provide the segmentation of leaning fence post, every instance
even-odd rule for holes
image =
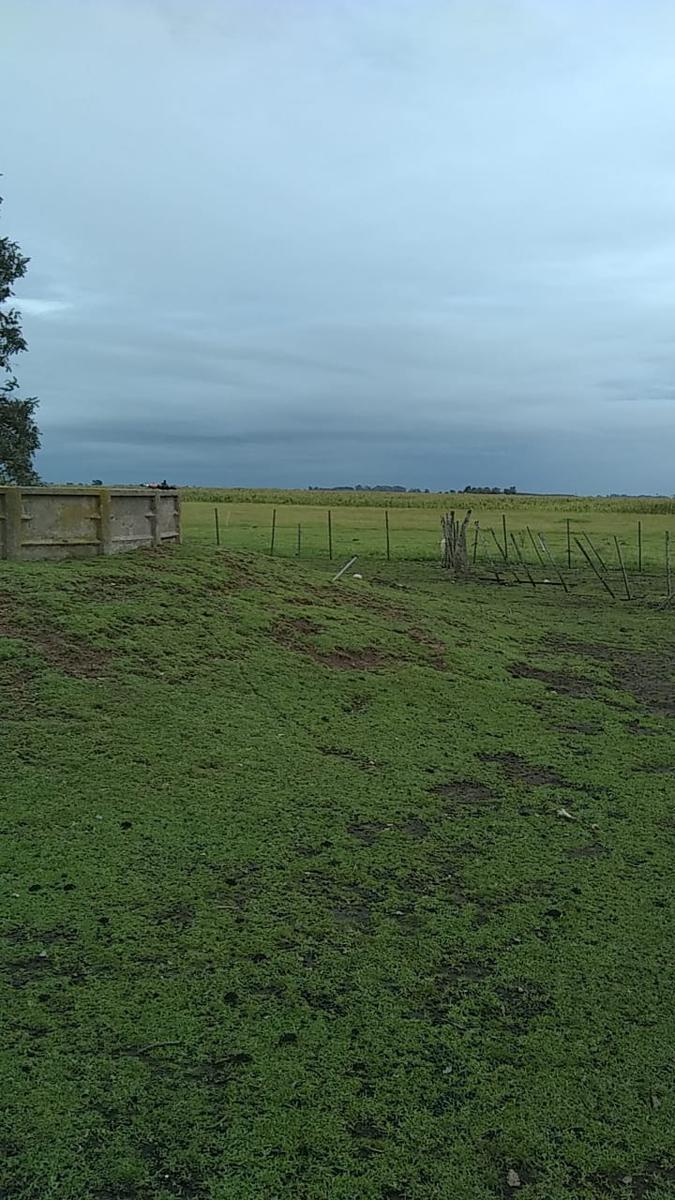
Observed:
[[[592,550],[599,563],[601,567],[606,573],[607,567],[603,559],[593,543],[588,533],[584,532],[583,536],[584,536]]]
[[[505,562],[508,562],[508,547],[507,528],[506,515],[504,512],[502,516],[503,542],[504,540],[504,558]]]
[[[531,541],[536,555],[541,566],[544,568],[545,564],[540,551],[537,545],[532,532],[529,526],[527,526],[527,531],[529,535]]]
[[[614,534],[614,540],[616,548],[619,564],[622,572],[627,599],[632,599],[630,592],[628,578],[624,562],[618,537]]]
[[[216,545],[220,547],[220,538],[219,515],[218,508],[216,505],[214,508],[215,530],[215,535]]]
[[[568,588],[562,572],[555,562],[549,549],[547,544],[544,539],[543,535],[539,534],[537,536],[549,562],[558,576],[562,587],[566,594],[568,593]]]
[[[614,600],[616,597],[611,587],[598,570],[596,566],[583,545],[578,538],[575,537],[575,541],[594,573],[600,581],[602,585]]]
[[[347,561],[344,565],[333,577],[331,582],[335,582],[339,580],[345,573],[357,560],[358,556],[355,555]]]
[[[272,513],[271,535],[270,544],[270,555],[273,556],[274,554],[275,543],[276,523],[276,519],[277,511],[275,506]]]
[[[533,587],[537,587],[535,581],[530,571],[515,537],[513,533],[510,534],[512,540],[518,562],[522,565],[530,582]]]

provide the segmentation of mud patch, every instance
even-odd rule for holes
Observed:
[[[568,848],[564,852],[566,858],[573,859],[588,859],[604,857],[609,853],[605,847],[596,843],[585,846]]]
[[[655,1188],[664,1188],[667,1183],[675,1182],[675,1166],[649,1161],[637,1173],[630,1170],[596,1174],[590,1177],[590,1181],[604,1190],[600,1194],[603,1200],[621,1196],[622,1200],[639,1200],[650,1195]]]
[[[661,716],[675,716],[675,654],[645,650],[634,650],[603,644],[565,643],[558,638],[548,640],[558,651],[582,657],[605,665],[618,689],[631,695],[648,711]]]
[[[449,809],[459,809],[463,807],[474,808],[498,804],[501,799],[487,786],[475,781],[454,781],[436,785],[429,790],[434,794],[440,796],[450,801]]]
[[[354,837],[366,845],[370,845],[374,844],[383,832],[391,830],[394,826],[377,821],[358,823],[347,826],[347,832]]]
[[[602,734],[603,730],[600,725],[590,722],[584,722],[579,722],[555,725],[551,727],[557,732],[578,734],[586,736],[594,736]]]
[[[34,624],[24,624],[15,617],[17,606],[25,604],[25,600],[0,592],[0,636],[21,641],[40,656],[48,665],[69,676],[85,678],[98,678],[112,657],[110,651],[99,649],[51,624],[42,616],[33,613]]]
[[[383,669],[396,663],[407,661],[404,657],[395,657],[375,647],[351,648],[339,647],[324,649],[306,639],[324,632],[309,618],[299,617],[278,622],[271,630],[271,637],[281,645],[296,652],[303,653],[319,664],[339,670],[355,670],[362,671]]]
[[[399,826],[400,830],[409,837],[415,839],[423,839],[428,836],[430,830],[428,825],[416,816],[410,816],[404,823]]]
[[[662,731],[650,728],[641,724],[639,720],[635,720],[627,723],[625,727],[627,732],[634,736],[649,737],[657,737],[662,735]]]
[[[353,763],[364,770],[372,770],[377,769],[382,766],[375,761],[346,748],[332,747],[319,747],[320,753],[326,756],[339,758]]]
[[[510,675],[515,678],[531,679],[543,683],[551,690],[558,694],[581,698],[595,697],[597,693],[597,683],[587,678],[568,674],[558,671],[541,669],[525,663],[518,662],[509,665],[508,670]]]
[[[544,786],[567,787],[568,785],[553,769],[542,765],[528,763],[512,752],[494,754],[479,754],[481,761],[497,764],[509,781],[513,783],[521,783],[531,786]]]
[[[154,919],[157,924],[162,925],[169,926],[177,930],[185,930],[193,925],[195,917],[195,911],[192,906],[185,904],[178,903],[162,910],[156,914]]]

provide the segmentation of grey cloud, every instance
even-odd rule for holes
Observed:
[[[264,482],[265,472],[294,483],[401,477],[422,486],[445,485],[448,470],[468,482],[498,462],[509,483],[563,489],[671,490],[673,323],[675,308],[675,169],[669,160],[675,127],[675,9],[663,0],[567,0],[382,0],[311,4],[303,0],[120,0],[100,6],[81,0],[44,0],[39,18],[18,0],[12,0],[0,57],[7,94],[21,96],[4,131],[2,225],[33,258],[21,294],[30,352],[18,366],[23,389],[42,397],[44,475],[86,478],[110,469],[118,479],[162,473],[161,455],[171,455],[172,470],[217,482]]]

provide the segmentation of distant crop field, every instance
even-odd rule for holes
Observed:
[[[232,492],[185,493],[183,503],[183,528],[185,539],[216,543],[216,515],[221,546],[237,550],[271,551],[274,519],[274,554],[285,557],[320,557],[329,556],[329,512],[332,556],[335,560],[354,556],[386,559],[388,553],[393,560],[439,559],[440,514],[453,506],[460,512],[472,511],[470,542],[472,554],[475,541],[477,563],[499,562],[506,518],[508,555],[517,555],[511,535],[518,541],[518,552],[527,562],[537,565],[538,534],[542,534],[556,561],[567,564],[568,521],[572,566],[583,566],[585,560],[574,539],[579,538],[588,549],[588,537],[606,564],[617,567],[616,536],[628,569],[657,572],[665,569],[666,533],[675,530],[675,501],[654,501],[474,495],[392,496],[390,505],[372,503],[377,493],[270,493],[270,500],[250,498],[266,493]],[[305,503],[293,502],[298,495]]]
[[[500,494],[452,492],[420,493],[308,489],[214,489],[186,488],[182,491],[183,500],[223,504],[270,504],[278,506],[306,506],[329,508],[343,507],[447,510],[451,508],[470,507],[477,513],[523,510],[543,510],[566,514],[570,513],[605,512],[664,515],[675,514],[675,498],[646,496],[586,497],[571,495]]]

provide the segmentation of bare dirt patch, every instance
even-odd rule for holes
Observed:
[[[608,852],[604,846],[596,843],[584,846],[570,848],[564,851],[565,856],[570,859],[587,859],[598,858],[606,856]]]
[[[347,832],[354,837],[366,845],[370,845],[374,844],[382,833],[386,831],[391,830],[394,826],[378,821],[361,822],[347,826]]]
[[[499,802],[499,797],[487,786],[475,781],[460,780],[436,785],[429,790],[433,793],[449,800],[451,808],[474,807],[494,804]]]
[[[650,1195],[656,1187],[665,1187],[666,1183],[675,1182],[675,1166],[652,1161],[647,1163],[637,1173],[630,1170],[598,1174],[591,1177],[592,1182],[604,1190],[599,1194],[605,1200],[615,1197],[630,1198],[630,1200],[639,1200]]]
[[[598,685],[592,680],[558,671],[538,668],[525,663],[518,662],[509,665],[508,670],[512,677],[530,679],[543,683],[551,690],[559,694],[580,698],[595,697]]]
[[[19,598],[0,592],[0,637],[23,641],[52,667],[70,676],[86,678],[97,678],[111,659],[111,652],[97,648],[48,622],[41,616],[33,615],[33,622],[24,624],[15,615],[19,602]]]
[[[552,769],[542,765],[528,763],[513,752],[479,755],[481,761],[497,764],[511,783],[523,783],[529,786],[546,786],[567,787],[567,783]]]
[[[284,620],[276,624],[270,632],[275,641],[289,649],[306,655],[316,662],[340,670],[378,670],[408,660],[402,656],[396,657],[375,647],[352,648],[338,647],[324,649],[306,639],[322,632],[319,626],[306,617],[299,617]]]
[[[606,665],[616,686],[631,695],[650,712],[659,715],[675,716],[675,655],[647,650],[630,649],[603,644],[565,643],[553,638],[552,643],[557,650]]]
[[[376,769],[381,765],[375,761],[346,748],[334,747],[319,747],[320,753],[329,757],[336,757],[353,763],[363,770],[372,770]]]

